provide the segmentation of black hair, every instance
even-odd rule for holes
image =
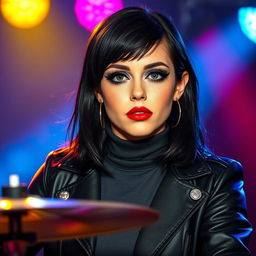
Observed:
[[[106,138],[105,129],[102,129],[99,118],[99,104],[95,96],[95,90],[100,90],[100,83],[106,68],[110,63],[114,63],[120,60],[127,60],[141,58],[154,46],[163,39],[167,39],[170,56],[174,65],[176,79],[180,81],[183,71],[189,72],[189,80],[183,95],[179,100],[182,111],[181,119],[177,127],[170,129],[169,140],[169,148],[160,156],[163,161],[182,166],[189,164],[194,160],[198,152],[202,151],[204,147],[203,137],[200,127],[198,109],[198,84],[196,76],[185,49],[183,41],[177,29],[170,19],[157,12],[153,12],[137,7],[129,7],[121,10],[113,14],[98,25],[89,38],[83,68],[80,84],[78,90],[74,111],[69,125],[69,129],[71,142],[68,155],[78,157],[81,163],[90,162],[100,169],[104,170],[103,164],[104,148],[104,142]],[[168,125],[171,127],[177,122],[178,114],[177,106],[174,101],[172,111],[167,121]],[[104,110],[102,115],[104,123],[110,122]]]

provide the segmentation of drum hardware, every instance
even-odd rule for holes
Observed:
[[[0,243],[2,246],[4,255],[13,256],[25,256],[27,245],[37,242],[44,242],[82,238],[126,231],[146,226],[155,222],[159,219],[159,213],[151,208],[131,204],[99,201],[87,200],[78,200],[70,199],[66,200],[54,199],[48,199],[30,196],[26,196],[24,185],[20,185],[17,181],[10,181],[10,187],[3,187],[3,198],[0,198]]]

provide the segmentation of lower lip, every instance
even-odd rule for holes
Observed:
[[[127,115],[128,117],[129,118],[136,121],[144,121],[148,119],[152,116],[152,113],[144,113],[140,114],[129,114]]]

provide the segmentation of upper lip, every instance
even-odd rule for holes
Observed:
[[[137,112],[140,112],[151,113],[153,112],[148,109],[148,108],[141,106],[143,107],[134,107],[125,114],[133,114]]]

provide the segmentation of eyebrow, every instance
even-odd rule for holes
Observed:
[[[164,66],[169,68],[170,67],[166,64],[162,62],[156,62],[149,64],[144,67],[144,70],[159,66]],[[108,66],[107,69],[114,68],[125,70],[129,71],[130,70],[128,66],[119,64],[112,64]]]

